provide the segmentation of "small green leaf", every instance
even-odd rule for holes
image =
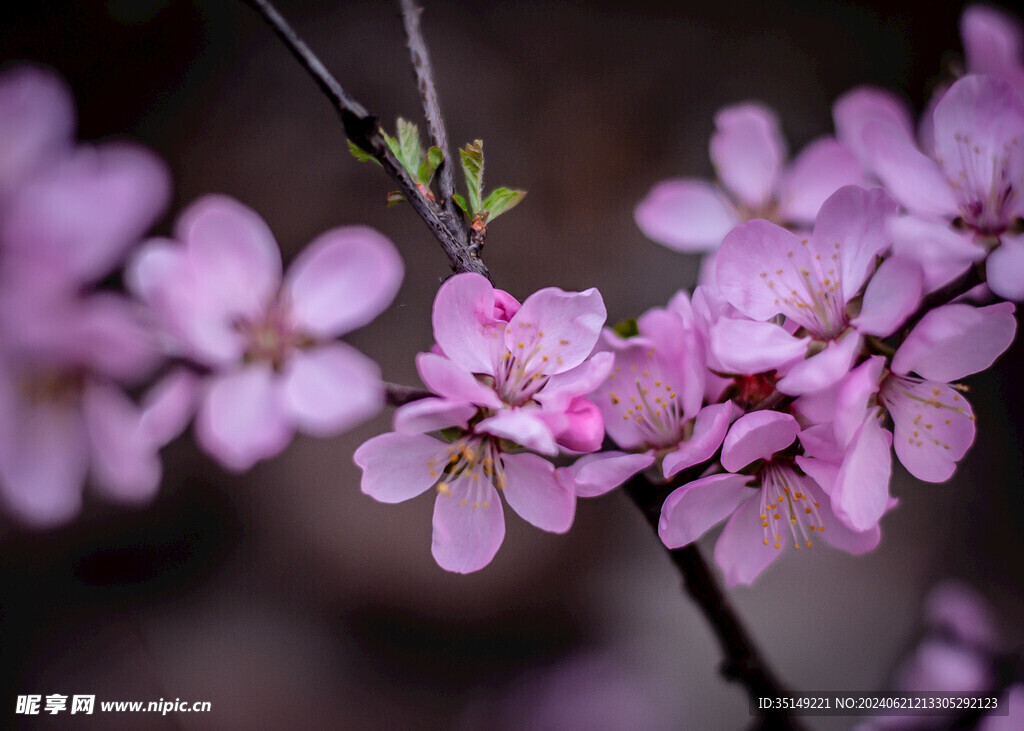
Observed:
[[[465,199],[461,194],[454,193],[452,195],[452,199],[467,216],[470,215],[468,207]]]
[[[381,128],[380,133],[388,147],[394,155],[404,167],[402,161],[402,152],[398,140],[397,140],[382,129]]]
[[[443,160],[443,154],[439,148],[431,146],[428,150],[424,159],[418,170],[418,177],[420,182],[429,186],[437,169]]]
[[[484,161],[482,140],[476,140],[459,151],[466,180],[469,203],[474,214],[481,210],[481,196],[483,185]]]
[[[398,136],[400,153],[396,153],[403,165],[410,174],[415,176],[424,158],[424,153],[420,140],[417,126],[409,121],[399,117],[397,121]]]
[[[629,318],[614,325],[612,329],[620,336],[627,339],[633,337],[638,336],[639,332],[636,318]]]
[[[390,207],[394,206],[406,201],[406,199],[403,194],[398,191],[392,191],[387,194],[386,199],[386,205]]]
[[[360,162],[373,162],[380,166],[379,161],[371,154],[361,148],[349,139],[348,142],[349,152]]]
[[[504,187],[500,187],[492,191],[482,203],[482,209],[488,212],[488,223],[497,217],[517,205],[526,196],[526,191],[509,189]]]

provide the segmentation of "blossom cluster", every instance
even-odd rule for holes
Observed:
[[[315,435],[334,435],[375,414],[384,404],[383,386],[377,364],[335,338],[370,321],[392,301],[402,280],[402,262],[390,241],[366,227],[344,227],[325,232],[302,253],[282,280],[280,252],[265,223],[247,207],[225,196],[207,196],[190,205],[179,217],[173,238],[142,240],[167,210],[171,191],[169,169],[152,151],[128,142],[76,143],[75,112],[70,93],[56,74],[33,65],[19,65],[0,73],[0,496],[7,511],[28,525],[42,527],[63,523],[79,513],[86,482],[101,496],[126,503],[145,503],[157,493],[161,478],[159,450],[183,431],[195,414],[198,443],[227,468],[239,470],[282,451],[296,429]]]

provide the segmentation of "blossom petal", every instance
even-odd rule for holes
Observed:
[[[235,371],[211,377],[202,401],[195,424],[197,440],[202,447],[228,469],[239,472],[247,470],[258,461],[274,456],[284,449],[292,437],[293,429],[283,412],[280,402],[279,385],[272,370],[268,365],[254,364]]]
[[[678,548],[695,541],[711,528],[732,514],[742,502],[757,494],[757,490],[747,486],[751,479],[748,475],[718,474],[696,480],[675,490],[664,501],[658,528],[659,537],[668,548]]]
[[[891,376],[886,382],[880,397],[893,418],[894,428],[894,446],[897,456],[910,473],[919,479],[929,482],[943,482],[951,477],[959,460],[963,457],[974,440],[975,424],[972,409],[966,398],[947,384]]]
[[[382,503],[398,503],[412,498],[424,492],[437,483],[446,464],[450,448],[448,444],[423,434],[400,434],[392,432],[376,436],[365,442],[354,453],[354,463],[362,469],[361,491]]]
[[[895,255],[915,261],[922,267],[924,278],[924,291],[929,292],[948,284],[968,270],[971,264],[984,258],[985,250],[971,241],[967,235],[954,229],[946,220],[913,216],[900,216],[890,220],[888,226]]]
[[[528,355],[532,359],[546,359],[547,366],[542,372],[551,375],[567,371],[581,364],[593,350],[606,319],[607,314],[601,294],[593,288],[580,292],[568,292],[553,287],[540,290],[529,296],[505,329],[505,347],[518,358]]]
[[[1006,299],[1019,301],[1024,300],[1024,235],[1002,235],[1000,246],[991,253],[986,262],[986,277],[988,285],[993,293]]]
[[[710,405],[701,410],[695,418],[692,434],[689,439],[680,443],[679,448],[666,454],[663,459],[662,467],[666,477],[671,477],[683,469],[706,461],[716,452],[724,439],[730,423],[741,411],[729,400],[728,402]]]
[[[554,467],[551,462],[536,455],[524,454],[505,454],[501,458],[504,467],[505,479],[503,490],[508,505],[526,521],[543,530],[563,534],[571,527],[575,513],[576,495],[569,485],[565,484],[557,478]]]
[[[574,369],[551,376],[544,387],[536,394],[535,399],[546,408],[558,410],[567,408],[570,402],[593,391],[606,381],[615,362],[615,356],[609,352],[599,352]]]
[[[590,399],[583,397],[576,397],[558,414],[564,416],[568,423],[565,427],[555,432],[556,440],[559,446],[569,451],[581,453],[594,452],[600,449],[604,439],[605,433],[603,417],[597,406]],[[550,427],[553,423],[548,421]]]
[[[488,481],[460,478],[451,484],[449,491],[440,491],[436,499],[433,516],[432,554],[439,565],[446,570],[459,573],[469,573],[480,569],[490,563],[503,541],[505,530],[503,511],[497,492]]]
[[[746,205],[755,210],[764,207],[771,199],[780,170],[787,155],[785,142],[782,137],[777,116],[764,105],[748,103],[724,108],[715,115],[716,131],[710,141],[710,156],[722,183]]]
[[[824,350],[794,365],[777,384],[778,391],[790,395],[799,395],[811,393],[825,389],[837,383],[847,374],[860,351],[862,340],[859,335],[850,333],[840,340],[829,342]]]
[[[783,542],[778,549],[764,543],[764,530],[762,525],[760,500],[749,499],[734,511],[717,542],[714,551],[715,560],[724,573],[726,585],[731,587],[740,584],[750,584],[773,562],[788,549],[788,542]]]
[[[320,338],[333,338],[367,324],[389,305],[399,290],[403,276],[403,263],[395,247],[385,236],[364,225],[332,229],[318,236],[293,262],[285,278],[283,289],[293,323],[304,331]]]
[[[860,333],[882,337],[887,337],[895,332],[918,308],[923,293],[924,275],[921,266],[912,260],[897,256],[893,256],[886,259],[873,274],[866,288],[860,314],[851,322]]]
[[[945,175],[935,160],[920,151],[911,137],[895,133],[891,125],[877,122],[867,124],[863,132],[863,139],[870,155],[869,165],[890,193],[904,206],[913,213],[953,217],[957,215],[958,205]],[[939,133],[936,129],[936,145]]]
[[[729,199],[717,188],[706,181],[690,179],[674,179],[658,183],[638,205],[634,213],[637,225],[647,237],[674,250],[682,252],[696,252],[713,250],[718,247],[724,237],[741,219]]]
[[[969,72],[1002,75],[1021,67],[1023,39],[1019,22],[993,7],[980,5],[972,5],[964,9],[960,22],[960,31],[963,42],[966,64]]]
[[[766,459],[793,443],[799,430],[799,425],[791,415],[769,410],[762,410],[748,413],[740,417],[732,426],[723,443],[721,464],[727,471],[736,472],[757,459]]]
[[[154,444],[162,446],[177,438],[184,430],[194,415],[198,404],[199,388],[199,378],[187,368],[178,368],[166,375],[146,392],[141,403],[140,429]]]
[[[538,409],[527,409],[505,409],[494,415],[479,422],[476,427],[477,431],[508,439],[522,446],[544,454],[553,455],[557,454],[558,448],[552,431],[548,424],[542,417],[542,412]]]
[[[288,415],[290,421],[304,432],[319,436],[332,436],[347,430],[378,413],[384,407],[384,392],[379,366],[371,359],[344,343],[335,342],[304,350],[296,350],[288,359],[281,374],[282,407]]]
[[[889,480],[891,472],[891,455],[892,435],[884,429],[874,414],[870,414],[849,444],[831,495],[832,508],[837,517],[853,530],[860,532],[867,531],[877,524],[889,504]]]
[[[838,445],[844,446],[850,443],[863,422],[868,410],[871,397],[878,393],[885,361],[884,356],[872,356],[851,371],[839,386],[836,392],[834,403],[833,432]]]
[[[482,275],[471,273],[461,273],[449,278],[440,288],[435,298],[432,316],[434,336],[444,355],[474,373],[494,375],[497,359],[504,350],[504,335],[506,323],[495,318],[495,289]]]
[[[416,356],[417,371],[426,386],[432,391],[446,398],[464,401],[495,409],[501,408],[503,404],[493,389],[480,381],[461,364],[437,353],[421,353]]]
[[[929,311],[914,328],[892,358],[892,370],[899,374],[914,372],[927,380],[948,383],[988,368],[1012,343],[1016,328],[1013,303],[1003,302],[979,309],[965,304],[951,304]]]
[[[654,461],[653,455],[647,453],[633,454],[614,451],[608,451],[582,456],[568,468],[573,477],[575,492],[578,497],[595,497],[604,494],[626,482],[629,478],[650,466]]]
[[[808,144],[794,160],[780,183],[777,198],[781,218],[788,222],[808,226],[813,223],[823,202],[838,189],[846,185],[865,185],[867,181],[862,167],[858,159],[846,145],[831,137],[822,137]]]
[[[48,161],[61,154],[66,154],[71,147],[75,124],[75,112],[71,94],[64,82],[53,72],[30,64],[21,64],[4,70],[0,77],[0,140],[4,141],[0,148],[0,194],[10,190],[13,186]]]
[[[154,497],[160,484],[162,470],[157,445],[142,428],[141,411],[120,389],[108,384],[90,383],[84,388],[82,406],[91,449],[91,470],[94,485],[106,495],[115,499],[134,502],[146,502]]]
[[[725,370],[742,374],[754,374],[783,369],[806,356],[810,338],[796,338],[774,323],[727,319],[723,319],[713,326],[710,333],[711,351]]]
[[[476,406],[460,401],[438,398],[425,398],[408,403],[397,409],[394,415],[394,430],[404,434],[415,434],[439,430],[455,426],[466,429],[469,421],[478,411]]]
[[[805,481],[803,484],[810,494],[812,499],[820,505],[819,514],[824,530],[818,533],[818,538],[834,548],[855,555],[861,555],[876,548],[880,541],[881,535],[880,527],[877,523],[864,531],[856,531],[837,518],[829,507],[829,499],[824,492],[815,484]]]
[[[894,131],[892,133],[912,140],[914,134],[911,114],[907,104],[887,90],[862,85],[846,93],[833,104],[833,116],[838,138],[853,150],[863,164],[869,165],[872,158],[872,153],[864,139],[865,128],[874,123],[884,123]]]
[[[755,320],[765,321],[781,312],[793,315],[799,322],[804,315],[795,308],[786,306],[785,296],[792,291],[804,291],[805,283],[800,272],[814,269],[811,253],[792,232],[764,220],[753,220],[734,229],[726,236],[717,254],[716,279],[720,291],[726,300],[742,313]]]

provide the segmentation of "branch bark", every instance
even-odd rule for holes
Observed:
[[[434,396],[434,394],[428,391],[416,388],[393,383],[385,382],[385,399],[387,404],[394,407],[398,407],[417,400]]]
[[[490,280],[490,274],[482,261],[470,247],[467,232],[446,211],[423,196],[416,183],[391,152],[380,133],[378,118],[347,93],[269,0],[243,0],[259,13],[329,99],[341,118],[346,135],[354,144],[373,156],[397,183],[403,195],[428,227],[447,255],[454,272],[477,272]]]

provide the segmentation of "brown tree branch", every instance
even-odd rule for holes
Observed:
[[[389,382],[385,382],[385,399],[387,404],[394,407],[398,407],[417,400],[434,396],[434,394],[425,390]]]
[[[426,224],[448,257],[453,271],[478,273],[490,279],[487,268],[470,246],[467,233],[459,226],[453,224],[453,218],[446,211],[424,197],[416,183],[391,152],[381,136],[377,116],[370,113],[347,93],[269,0],[243,0],[259,13],[318,85],[340,115],[346,135],[356,145],[373,156],[397,183],[403,195]]]
[[[416,77],[424,113],[433,145],[440,149],[443,155],[443,161],[438,171],[438,180],[441,202],[454,230],[458,230],[463,237],[467,234],[461,213],[455,206],[452,196],[455,192],[454,172],[456,168],[457,158],[452,156],[446,129],[434,79],[428,50],[420,25],[420,16],[423,10],[412,0],[399,0],[412,63]]]

